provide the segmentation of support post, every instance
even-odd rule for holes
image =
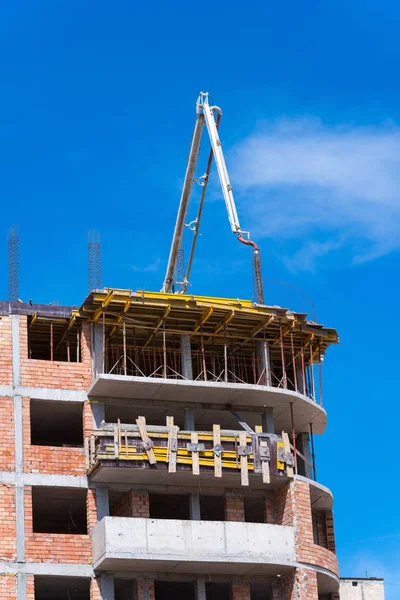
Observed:
[[[187,334],[182,334],[180,337],[181,359],[181,364],[182,374],[184,378],[189,380],[193,380],[192,360],[191,351],[191,347],[190,336]]]
[[[256,350],[260,376],[258,381],[260,385],[272,386],[271,375],[270,356],[268,342],[265,340],[256,340]]]
[[[200,497],[198,493],[193,493],[191,494],[190,495],[189,503],[190,515],[190,520],[201,520],[200,501]]]
[[[204,577],[200,577],[196,579],[195,590],[195,596],[196,600],[206,600],[206,586],[205,579]]]
[[[274,409],[266,407],[264,412],[262,416],[262,431],[265,433],[270,433],[274,434],[275,432],[274,419],[273,414],[273,410]]]
[[[102,574],[100,580],[101,594],[102,600],[115,600],[114,587],[114,577],[106,574]]]
[[[184,430],[187,431],[195,431],[195,428],[194,413],[193,409],[184,409]]]

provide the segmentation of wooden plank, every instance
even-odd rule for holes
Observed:
[[[285,453],[290,453],[290,443],[289,438],[287,433],[283,432],[282,433],[282,438],[284,446]],[[292,478],[294,475],[294,470],[292,466],[286,464],[287,476]]]
[[[114,457],[117,458],[119,457],[118,437],[118,425],[115,425],[114,428]]]
[[[222,458],[221,454],[219,455],[214,454],[214,473],[215,477],[222,477]],[[221,444],[221,440],[220,425],[215,423],[213,426],[213,441],[214,447]]]
[[[197,451],[193,451],[192,454],[192,471],[194,475],[199,475],[200,473],[199,458],[199,454]],[[191,432],[191,443],[193,443],[197,444],[198,442],[198,433],[196,432]]]
[[[146,420],[144,416],[139,416],[136,420],[136,424],[137,424],[142,441],[146,444],[152,441],[148,435],[146,427]],[[144,449],[146,453],[150,464],[152,465],[157,463],[155,456],[153,448],[149,447]]]
[[[249,485],[248,466],[248,459],[247,455],[243,456],[240,456],[241,483],[244,487]],[[247,447],[246,431],[244,431],[239,433],[239,447]]]
[[[174,423],[174,417],[172,416],[167,416],[166,419],[166,425],[168,429],[168,433],[167,452],[167,461],[168,463],[170,459],[171,447],[171,438],[172,430]]]
[[[168,473],[175,473],[176,471],[177,452],[178,434],[178,427],[173,425],[171,428],[170,443],[170,450],[168,466]]]
[[[262,460],[261,463],[261,471],[262,473],[263,483],[269,484],[270,482],[270,469],[269,462],[271,461]],[[266,439],[261,438],[259,442],[259,446],[262,447],[268,447],[268,444]]]

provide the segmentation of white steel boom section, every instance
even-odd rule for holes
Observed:
[[[227,169],[218,132],[218,127],[222,110],[218,107],[209,105],[208,93],[200,92],[196,105],[197,118],[192,140],[184,182],[165,278],[162,289],[163,293],[173,291],[174,283],[178,283],[181,291],[186,292],[189,282],[189,277],[200,224],[204,199],[213,155],[215,159],[218,174],[227,210],[231,229],[241,243],[252,247],[254,252],[254,260],[253,264],[254,270],[255,293],[256,301],[264,305],[264,297],[261,276],[261,265],[258,246],[250,238],[249,231],[242,231],[240,225]],[[207,128],[211,144],[210,154],[205,174],[196,181],[203,187],[197,218],[187,226],[194,232],[194,236],[186,274],[182,282],[174,282],[179,251],[182,243],[182,238],[192,185],[194,181],[195,170],[199,151],[202,132],[204,124]]]
[[[166,292],[170,292],[174,282],[174,275],[176,267],[178,253],[182,239],[183,232],[188,206],[199,150],[201,137],[204,124],[204,115],[198,112],[190,149],[189,154],[187,167],[175,227],[164,283],[161,291]]]
[[[208,101],[208,94],[200,93],[198,105],[202,108],[205,119],[216,164],[220,182],[227,210],[230,224],[233,233],[237,234],[241,233],[240,225],[233,196],[232,187],[230,183],[225,161],[214,117],[214,111],[222,112],[219,108],[214,106],[210,108]]]

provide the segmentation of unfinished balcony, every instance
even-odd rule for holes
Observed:
[[[143,572],[204,573],[224,575],[280,575],[292,570],[295,562],[295,545],[294,528],[270,524],[212,521],[171,520],[138,518],[105,517],[92,530],[93,554],[93,565],[95,570],[118,572]]]
[[[168,426],[148,426],[144,417],[138,417],[137,425],[121,424],[103,424],[102,430],[96,430],[87,442],[88,472],[92,482],[144,485],[150,484],[163,485],[197,485],[218,487],[237,487],[251,485],[253,489],[280,485],[283,480],[293,477],[295,463],[288,435],[284,433],[280,436],[259,431],[250,434],[245,431],[221,430],[219,425],[214,425],[213,431],[182,431],[174,425],[172,417],[168,417]]]
[[[93,322],[91,342],[94,379],[88,391],[89,396],[98,399],[128,399],[132,402],[143,400],[154,407],[158,403],[175,402],[187,405],[206,404],[212,407],[270,407],[276,412],[277,431],[291,429],[291,410],[296,422],[307,428],[312,423],[315,433],[323,433],[327,417],[322,406],[322,361],[328,345],[338,342],[337,332],[307,320],[306,316],[277,307],[259,306],[247,301],[198,297],[159,293],[132,292],[120,290],[106,290],[91,293],[79,311],[79,316]]]

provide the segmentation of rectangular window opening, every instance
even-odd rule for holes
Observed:
[[[38,317],[34,316],[28,317],[28,358],[35,359],[52,361],[81,362],[81,332],[80,323],[75,323],[68,329],[69,323],[69,319],[58,318]]]
[[[244,504],[245,522],[258,523],[265,523],[264,514],[264,509],[265,501],[264,497],[244,497]]]
[[[40,400],[32,399],[30,403],[31,445],[47,446],[70,447],[83,447],[83,428],[82,403],[78,402],[67,402]]]
[[[69,534],[87,534],[87,516],[86,501],[87,491],[79,488],[47,487],[32,487],[32,501],[33,533],[40,533]]]
[[[195,600],[195,584],[192,582],[181,582],[159,581],[155,581],[155,600]]]
[[[200,508],[201,520],[210,521],[225,521],[225,499],[223,495],[200,495]]]
[[[82,577],[52,576],[35,576],[34,580],[35,600],[53,600],[57,599],[74,600],[90,600],[90,579]]]
[[[251,600],[272,600],[272,592],[270,584],[260,583],[252,583],[250,587],[250,596]]]
[[[207,600],[231,600],[231,583],[207,582],[206,585],[206,596]]]
[[[190,520],[190,494],[163,494],[151,493],[149,494],[150,512],[150,518],[161,519],[173,519]]]

